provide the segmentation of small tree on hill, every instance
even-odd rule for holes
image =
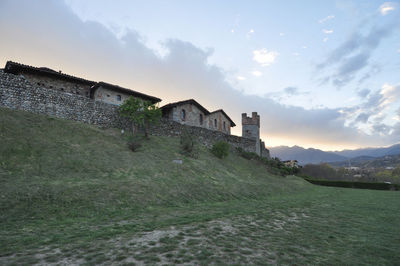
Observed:
[[[154,104],[149,101],[145,101],[131,96],[121,105],[119,110],[122,117],[127,117],[132,123],[132,132],[134,136],[139,128],[143,128],[145,137],[148,138],[148,132],[150,125],[159,122],[161,115],[161,110]]]

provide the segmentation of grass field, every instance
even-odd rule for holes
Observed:
[[[400,260],[400,193],[392,191],[356,190],[314,186],[294,176],[282,177],[269,174],[262,164],[244,159],[233,153],[223,160],[215,158],[205,147],[199,147],[199,156],[195,159],[180,154],[179,138],[151,137],[138,152],[132,152],[127,148],[126,139],[118,130],[104,129],[74,122],[5,109],[0,110],[0,265],[41,264],[204,264],[323,264],[351,264],[396,265]],[[183,159],[183,165],[172,163],[173,159]]]

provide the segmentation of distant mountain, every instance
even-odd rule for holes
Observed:
[[[388,147],[378,148],[367,148],[352,150],[334,151],[334,153],[348,158],[352,158],[362,156],[380,157],[390,155],[395,155],[400,154],[400,144],[396,144]]]
[[[307,149],[297,146],[290,147],[286,146],[279,146],[277,147],[273,147],[269,148],[271,156],[280,158],[282,160],[298,160],[299,164],[303,165],[311,163],[316,164],[324,162],[328,162],[343,161],[347,159],[346,157],[336,154],[332,152],[327,152],[317,149],[311,148]]]

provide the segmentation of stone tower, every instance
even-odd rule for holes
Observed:
[[[252,116],[248,117],[246,113],[242,113],[242,137],[248,138],[256,141],[256,148],[255,153],[261,156],[260,137],[260,116],[256,113],[258,112],[252,112]]]

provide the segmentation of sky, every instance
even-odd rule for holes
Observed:
[[[209,0],[195,1],[173,0],[35,0],[0,0],[0,68],[9,60],[35,66],[46,66],[66,73],[96,81],[103,81],[119,85],[163,99],[161,106],[167,103],[194,98],[209,110],[224,109],[237,125],[231,133],[241,135],[241,113],[257,112],[261,117],[261,136],[268,147],[281,145],[311,147],[327,150],[336,150],[393,145],[400,142],[400,1],[293,1],[269,1]]]

